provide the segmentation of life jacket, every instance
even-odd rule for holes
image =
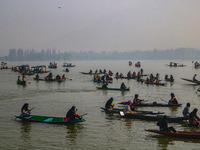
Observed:
[[[170,103],[174,103],[173,102],[176,98],[177,102],[177,105],[179,103],[177,98],[174,96],[170,102]]]

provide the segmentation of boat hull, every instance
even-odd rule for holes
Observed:
[[[129,91],[131,89],[129,88],[124,89],[116,88],[108,88],[96,87],[97,89],[104,90],[112,90],[125,91]]]
[[[86,120],[84,119],[76,119],[73,121],[64,121],[67,119],[64,117],[57,117],[45,116],[41,116],[31,115],[27,117],[21,117],[20,115],[16,115],[15,117],[20,119],[24,121],[33,122],[47,123],[52,124],[73,124],[81,122],[83,122]]]
[[[200,132],[196,131],[192,132],[193,131],[189,132],[191,131],[179,131],[173,132],[161,131],[153,129],[145,129],[145,131],[151,132],[164,135],[175,137],[187,138],[191,138],[200,139]]]

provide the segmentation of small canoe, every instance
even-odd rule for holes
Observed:
[[[66,121],[66,118],[64,117],[57,117],[45,116],[41,116],[31,115],[27,117],[21,117],[20,115],[16,115],[15,117],[25,121],[32,122],[39,122],[43,123],[56,124],[72,124],[76,123],[83,122],[86,120],[84,119],[76,119],[73,121]]]
[[[48,66],[48,68],[55,69],[57,68],[57,65],[51,65],[53,66]]]
[[[166,84],[167,83],[162,83],[150,82],[145,82],[145,84],[149,85],[147,84],[158,85],[165,86]]]
[[[34,80],[39,81],[44,81],[51,82],[55,81],[60,82],[64,82],[66,79],[59,80],[55,79],[48,79],[50,80],[43,79],[39,79],[33,78]]]
[[[62,65],[62,67],[75,67],[77,65]]]
[[[187,138],[191,138],[200,139],[200,132],[198,131],[179,131],[173,132],[161,131],[153,129],[145,129],[145,131],[151,132],[164,135],[175,137]]]
[[[120,88],[108,88],[96,87],[97,89],[104,90],[116,90],[125,91],[129,91],[131,89],[129,88],[122,89]]]
[[[195,81],[188,79],[184,78],[180,78],[183,80],[196,84],[200,84],[200,81]]]
[[[124,113],[126,114],[120,116],[127,118],[139,119],[146,120],[154,121],[158,121],[162,119],[164,115],[150,114],[142,114],[135,112],[131,112],[129,113]],[[175,116],[167,116],[167,121],[170,122],[181,122],[187,120],[185,117]]]
[[[174,82],[174,79],[165,79],[165,81],[170,82]]]
[[[172,107],[177,106],[175,107],[183,105],[181,104],[175,104],[161,103],[154,102],[152,103],[145,103],[137,104],[133,104],[133,106],[138,107]],[[125,105],[129,102],[127,101],[122,101],[124,102],[117,103],[120,104]]]
[[[187,66],[182,64],[180,65],[170,65],[166,64],[166,66],[173,67],[184,67]]]
[[[99,80],[101,81],[97,80],[92,80],[93,82],[102,83],[112,83],[112,81],[107,81]]]
[[[118,108],[108,109],[104,108],[106,107],[101,107],[101,109],[107,112],[113,113],[117,113],[120,114],[120,111],[123,111],[123,109]],[[143,111],[136,110],[132,112],[135,112],[143,114],[164,114],[164,112],[154,111],[144,111]]]
[[[17,81],[17,84],[20,85],[26,85],[26,81]]]
[[[105,74],[103,72],[101,73],[94,73],[84,72],[80,72],[81,74],[88,75],[96,75]]]

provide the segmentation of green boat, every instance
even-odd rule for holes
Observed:
[[[17,84],[20,85],[26,85],[26,81],[17,81]]]
[[[104,90],[116,90],[125,91],[129,91],[130,89],[130,87],[128,88],[123,89],[119,88],[108,88],[96,87],[97,89]]]
[[[107,109],[105,107],[101,107],[101,109],[107,112],[113,113],[117,113],[120,114],[120,111],[124,111],[124,110],[119,108]],[[136,112],[142,114],[164,114],[164,112],[154,111],[142,111],[136,110],[132,112]]]
[[[64,117],[58,117],[44,116],[40,116],[32,115],[25,117],[19,116],[21,115],[16,115],[15,117],[25,121],[32,122],[48,123],[51,124],[73,124],[81,122],[83,122],[86,120],[84,119],[76,119],[72,121],[66,121],[66,118]]]
[[[96,75],[105,74],[103,72],[101,73],[94,73],[84,72],[80,72],[81,74],[88,75]]]

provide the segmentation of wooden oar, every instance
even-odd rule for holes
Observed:
[[[169,103],[165,100],[161,99],[163,101],[167,103]]]
[[[85,113],[85,114],[80,115],[81,117],[87,115],[89,113]]]

